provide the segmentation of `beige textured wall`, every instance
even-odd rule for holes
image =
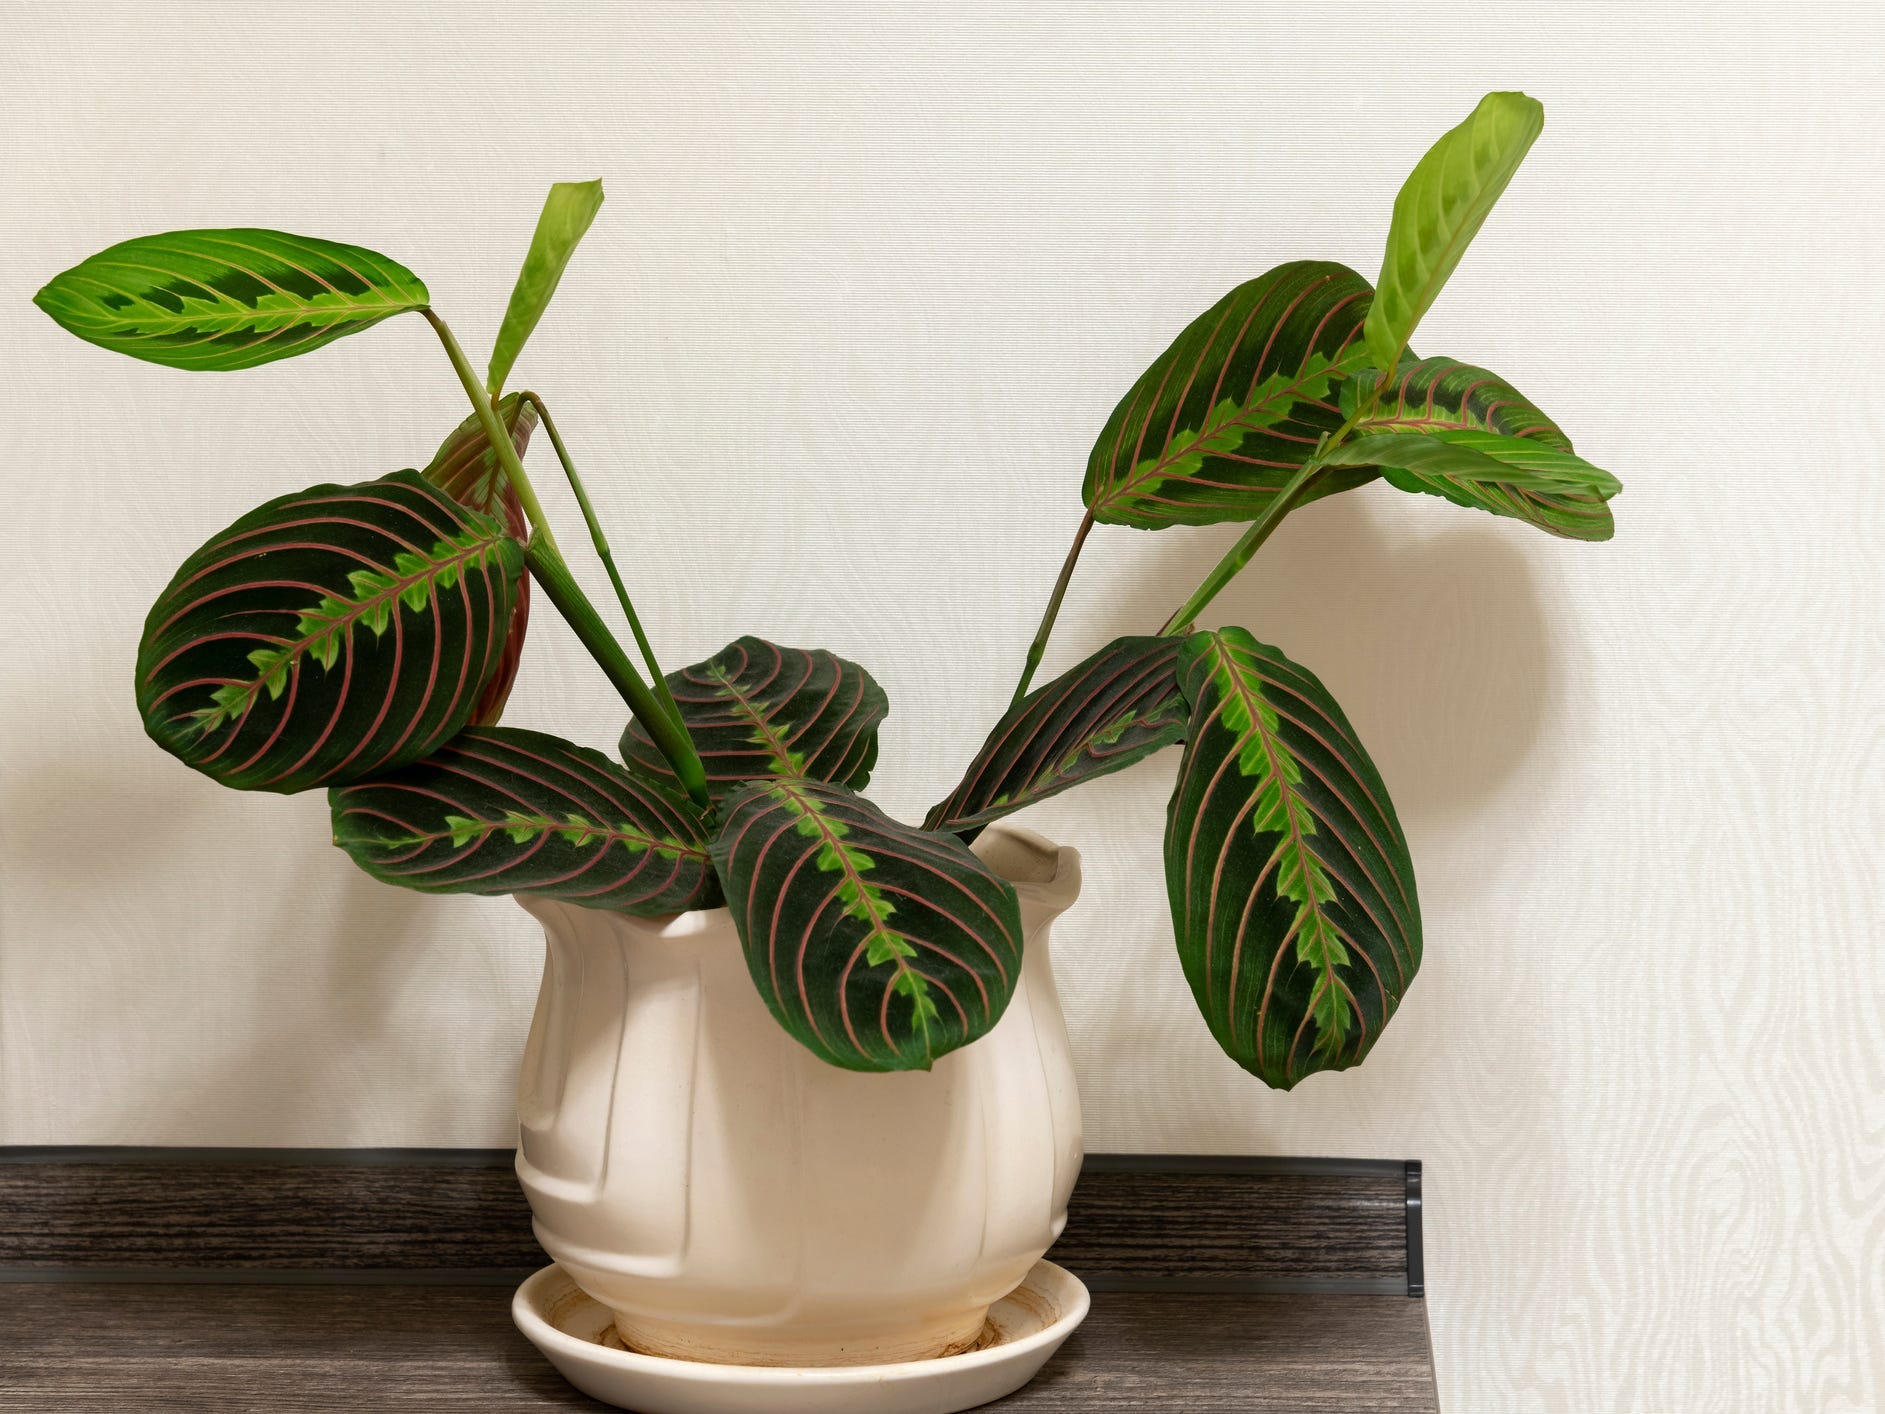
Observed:
[[[1885,986],[1881,949],[1881,519],[1884,22],[1876,5],[1034,6],[190,5],[0,6],[0,385],[10,406],[0,596],[0,1142],[499,1145],[538,956],[527,919],[500,901],[427,902],[371,883],[326,846],[321,802],[225,794],[144,743],[128,672],[143,607],[207,532],[269,495],[418,462],[463,412],[457,387],[418,320],[242,376],[191,376],[119,360],[66,338],[26,303],[44,277],[117,238],[181,225],[261,223],[370,244],[412,264],[470,344],[489,340],[547,180],[603,175],[610,200],[519,372],[559,409],[672,664],[749,630],[858,657],[891,691],[879,795],[907,815],[942,792],[1001,702],[1076,514],[1085,451],[1113,402],[1176,329],[1234,283],[1284,259],[1326,255],[1373,273],[1394,187],[1422,147],[1489,87],[1522,86],[1547,101],[1548,132],[1423,333],[1421,345],[1503,370],[1628,482],[1615,543],[1592,549],[1378,486],[1297,516],[1223,608],[1322,673],[1373,748],[1414,844],[1427,920],[1426,971],[1367,1067],[1273,1095],[1213,1053],[1166,939],[1156,847],[1170,758],[1039,808],[1028,823],[1085,849],[1092,883],[1061,953],[1094,1147],[1422,1156],[1430,1167],[1432,1317],[1449,1411],[1865,1411],[1885,1405]],[[1223,533],[1097,534],[1049,666],[1163,615],[1225,542]],[[622,714],[565,632],[540,615],[511,719],[608,745]]]

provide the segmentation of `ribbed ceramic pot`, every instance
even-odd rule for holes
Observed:
[[[624,1342],[646,1353],[722,1363],[777,1365],[873,1364],[927,1358],[973,1343],[991,1305],[1016,1286],[1061,1231],[1083,1149],[1079,1103],[1048,947],[1051,922],[1075,900],[1080,884],[1079,854],[1024,830],[993,826],[976,841],[975,851],[1018,890],[1024,930],[1023,974],[1007,1011],[987,1036],[940,1059],[929,1072],[857,1074],[821,1062],[781,1029],[757,995],[727,909],[648,920],[536,898],[519,901],[544,924],[549,956],[522,1067],[517,1168],[543,1248],[594,1298],[612,1311]]]

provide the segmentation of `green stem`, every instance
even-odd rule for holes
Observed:
[[[451,330],[429,306],[419,311],[434,328],[470,400],[489,443],[535,530],[524,556],[539,583],[667,759],[690,796],[703,807],[709,806],[704,769],[689,735],[649,690],[568,569],[511,437],[500,420],[491,397],[476,376]]]
[[[503,427],[490,397],[475,373],[452,332],[440,317],[428,306],[419,310],[436,332],[470,400],[491,447],[521,503],[537,535],[555,549],[555,537],[510,436]]]
[[[1158,633],[1165,637],[1188,629],[1200,611],[1243,569],[1282,520],[1326,474],[1319,459],[1326,450],[1342,442],[1353,429],[1374,410],[1387,380],[1379,374],[1373,387],[1349,417],[1317,447],[1316,454],[1284,486],[1261,515],[1223,557],[1185,603],[1169,617]]]
[[[1028,692],[1032,679],[1044,656],[1044,652],[1085,542],[1094,524],[1093,514],[1090,509],[1083,519],[1065,558],[1034,638],[1028,650],[1024,667],[1011,699],[1011,708],[1021,702]]]
[[[669,761],[688,794],[703,808],[710,806],[703,766],[689,735],[676,720],[668,716],[569,571],[559,552],[543,536],[536,536],[525,551],[526,563],[549,598],[628,704],[631,711]]]
[[[517,395],[535,408],[579,504],[598,555],[604,566],[634,636],[663,708],[677,725],[684,727],[683,719],[626,588],[585,487],[550,412],[540,397],[532,391],[526,390]]]
[[[1160,636],[1169,636],[1191,624],[1196,617],[1243,568],[1305,492],[1320,478],[1323,469],[1313,460],[1300,469],[1272,500],[1263,513],[1221,559],[1184,604],[1172,614],[1159,631]]]

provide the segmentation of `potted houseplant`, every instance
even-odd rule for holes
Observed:
[[[1174,746],[1183,753],[1165,827],[1166,874],[1179,957],[1207,1025],[1230,1057],[1277,1088],[1361,1061],[1391,1017],[1421,961],[1412,860],[1385,786],[1340,708],[1315,676],[1242,627],[1197,628],[1212,601],[1296,506],[1380,480],[1580,540],[1608,539],[1616,479],[1581,459],[1552,421],[1493,372],[1411,351],[1415,329],[1543,126],[1538,103],[1496,92],[1422,157],[1396,200],[1378,282],[1325,260],[1288,263],[1237,287],[1184,329],[1127,393],[1099,435],[1086,468],[1083,516],[1005,713],[957,784],[919,826],[891,819],[865,798],[887,696],[861,665],[748,637],[677,673],[663,674],[546,400],[504,385],[602,199],[599,182],[552,188],[482,380],[411,270],[370,250],[267,230],[195,230],[124,241],[52,279],[35,301],[66,329],[102,347],[179,369],[232,371],[307,352],[405,312],[429,321],[473,408],[423,469],[276,496],[207,540],[156,598],[139,647],[134,688],[147,733],[182,762],[234,789],[328,793],[336,843],[373,876],[411,889],[515,895],[544,923],[550,955],[524,1067],[519,1167],[546,1247],[642,1350],[723,1364],[886,1364],[961,1348],[1057,1234],[1080,1153],[1077,1101],[1045,947],[1048,924],[1078,891],[1078,856],[998,821],[1031,803]],[[1154,529],[1227,521],[1249,527],[1191,594],[1145,634],[1115,639],[1043,687],[1032,684],[1080,553],[1095,523]],[[500,721],[536,593],[565,618],[629,709],[618,757]],[[540,431],[571,483],[642,663],[639,667],[573,576],[522,461]]]

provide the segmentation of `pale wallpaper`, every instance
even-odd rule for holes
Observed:
[[[1429,1175],[1431,1316],[1445,1408],[1481,1411],[1867,1411],[1885,1408],[1885,959],[1881,946],[1885,623],[1881,584],[1885,15],[1875,5],[653,5],[169,4],[0,5],[0,384],[10,405],[0,586],[0,1143],[501,1145],[540,952],[530,920],[505,901],[428,901],[372,883],[327,845],[322,801],[234,795],[190,774],[141,738],[129,687],[140,616],[175,564],[211,531],[269,495],[419,463],[465,408],[425,325],[404,318],[308,358],[235,375],[191,376],[107,356],[64,335],[27,303],[43,278],[116,239],[177,226],[263,224],[362,243],[409,263],[481,358],[550,179],[603,177],[610,198],[517,373],[555,405],[670,665],[750,631],[860,659],[890,690],[878,798],[911,817],[945,790],[1003,701],[1078,512],[1085,453],[1115,400],[1178,329],[1232,285],[1288,258],[1330,257],[1373,275],[1395,186],[1422,148],[1491,87],[1523,87],[1547,103],[1548,129],[1419,340],[1507,374],[1627,484],[1614,543],[1585,547],[1378,484],[1292,518],[1222,610],[1321,673],[1372,748],[1412,839],[1427,923],[1425,971],[1366,1067],[1272,1094],[1220,1057],[1196,1017],[1167,937],[1157,848],[1171,756],[1038,807],[1024,822],[1085,851],[1089,893],[1058,934],[1092,1147],[1422,1157]],[[1227,541],[1224,532],[1101,530],[1090,546],[1047,668],[1159,621]],[[540,612],[508,720],[610,746],[623,713],[568,633]]]

